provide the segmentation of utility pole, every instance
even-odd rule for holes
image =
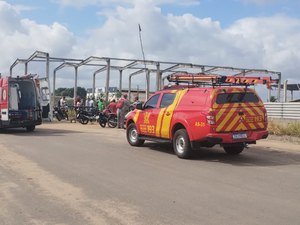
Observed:
[[[142,37],[141,31],[142,32],[141,26],[142,25],[138,24],[139,32],[139,36],[141,48],[144,64],[144,68],[146,77],[146,98],[148,98],[149,86],[150,86],[149,81],[150,83],[149,75],[150,75],[148,71],[147,72],[145,57],[144,50],[143,46]]]

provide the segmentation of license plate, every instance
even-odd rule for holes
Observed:
[[[233,135],[233,139],[243,139],[247,138],[247,134],[245,133],[234,133]]]

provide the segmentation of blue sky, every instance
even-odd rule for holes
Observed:
[[[27,58],[36,50],[48,52],[53,56],[57,57],[86,58],[90,56],[103,56],[129,58],[142,58],[138,35],[138,24],[142,24],[142,31],[145,54],[147,59],[166,61],[178,61],[190,63],[264,69],[282,72],[283,78],[289,80],[289,83],[300,83],[300,0],[184,0],[40,0],[12,0],[0,1],[0,47],[5,58],[0,61],[0,73],[8,73],[10,66],[16,58]],[[67,70],[63,77],[58,78],[58,87],[71,86],[73,82],[73,75]],[[91,87],[90,71],[83,71],[78,86]],[[98,86],[103,86],[103,80],[99,80]]]
[[[190,13],[200,18],[209,17],[220,22],[222,27],[226,27],[229,26],[237,20],[247,17],[266,17],[278,14],[283,14],[291,17],[300,18],[300,1],[296,0],[258,0],[254,1],[240,0],[201,0],[188,4],[164,3],[160,5],[163,14],[165,15],[169,14],[180,15]],[[24,7],[20,14],[24,17],[50,25],[54,22],[59,22],[63,24],[74,33],[80,35],[85,35],[87,29],[92,29],[103,24],[106,18],[100,13],[111,9],[113,10],[118,4],[98,4],[96,3],[84,4],[80,6],[74,5],[63,5],[58,3],[58,2],[46,0],[9,0],[6,2]],[[122,5],[129,5],[127,4],[119,4]]]

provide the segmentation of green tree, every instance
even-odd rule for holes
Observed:
[[[55,90],[55,95],[58,96],[67,96],[71,98],[75,97],[74,96],[74,88],[59,88]],[[80,96],[81,98],[85,98],[87,93],[88,92],[84,89],[86,88],[78,87],[77,88],[77,96]]]
[[[55,95],[58,96],[62,96],[62,92],[63,92],[67,89],[65,88],[59,88],[55,90]]]
[[[122,93],[119,89],[116,93],[116,97],[119,98],[121,98],[122,94]]]
[[[81,97],[82,99],[86,98],[87,93],[86,89],[81,87],[77,87],[77,95]]]

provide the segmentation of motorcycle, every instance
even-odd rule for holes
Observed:
[[[110,128],[115,128],[117,125],[117,115],[111,112],[110,110],[106,109],[104,111],[99,113],[99,115],[98,122],[100,126],[104,128],[106,125],[107,123]]]
[[[63,120],[63,119],[67,120],[69,119],[68,116],[68,108],[66,107],[59,107],[55,106],[53,112],[53,116],[59,121]]]
[[[98,111],[97,109],[93,109],[89,110],[89,111],[82,108],[79,108],[77,113],[76,118],[81,124],[85,125],[89,122],[94,122],[98,120]]]

